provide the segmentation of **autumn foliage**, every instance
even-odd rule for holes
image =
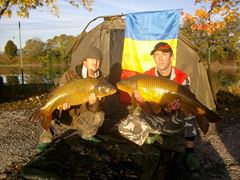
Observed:
[[[61,1],[55,0],[0,0],[0,19],[2,15],[3,16],[11,17],[13,9],[14,9],[16,10],[16,14],[21,17],[29,17],[29,10],[38,8],[39,7],[48,7],[53,14],[57,16],[59,15],[59,2]],[[93,0],[66,0],[68,3],[76,7],[82,6],[86,8],[86,9],[90,11],[91,10],[91,6],[93,2]]]
[[[189,21],[193,25],[191,27],[193,31],[197,30],[202,31],[207,31],[209,35],[215,33],[216,31],[224,29],[226,27],[227,23],[229,23],[236,20],[236,19],[240,14],[239,10],[240,6],[240,0],[195,0],[195,5],[199,7],[195,10],[195,14],[194,15],[186,14],[183,13],[184,19],[185,21]]]
[[[194,15],[183,13],[184,19],[186,21],[190,21],[192,24],[192,31],[196,30],[205,31],[211,34],[217,31],[225,28],[227,23],[234,21],[240,14],[239,10],[240,8],[240,0],[195,0],[195,4],[196,8]],[[38,8],[39,7],[48,7],[53,14],[58,16],[60,11],[59,6],[59,0],[0,0],[0,18],[3,16],[11,17],[13,9],[18,16],[25,17],[29,17],[29,10]],[[70,4],[76,7],[82,6],[86,8],[87,10],[91,10],[92,3],[94,3],[94,0],[65,0]]]

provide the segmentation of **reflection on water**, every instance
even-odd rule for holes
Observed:
[[[23,72],[24,84],[31,84],[48,83],[50,84],[55,83],[60,76],[65,70],[66,68],[59,66],[55,66],[53,67],[49,67],[45,68],[39,67],[27,67],[23,69]],[[12,76],[16,76],[13,78],[17,78],[18,82],[21,83],[22,83],[22,79],[21,68],[19,67],[1,67],[0,65],[0,76],[2,76],[4,85],[5,84],[7,84],[10,78],[8,77]]]
[[[55,85],[55,81],[60,77],[60,74],[56,74],[56,77],[54,78],[49,78],[48,76],[44,76],[31,74],[24,74],[23,78],[24,80],[24,84],[38,84],[45,83],[50,84],[54,83]],[[18,83],[21,84],[22,82],[22,75],[20,74],[16,74],[6,75],[0,74],[0,77],[1,75],[3,79],[3,83],[6,84],[7,84],[9,75],[11,77],[16,77],[18,79]]]

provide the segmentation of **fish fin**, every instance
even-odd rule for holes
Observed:
[[[36,110],[30,118],[30,122],[31,121],[35,123],[37,123],[41,122],[42,126],[45,130],[48,130],[50,126],[51,122],[51,115],[45,113],[41,110],[37,110],[37,112]]]
[[[209,122],[206,116],[204,115],[196,115],[196,119],[199,126],[203,133],[206,134],[208,132],[209,126]]]
[[[159,114],[162,110],[162,108],[159,104],[155,103],[150,103],[151,108],[152,110],[155,114]]]
[[[197,115],[201,115],[199,116],[205,115],[208,121],[212,123],[216,123],[220,121],[221,119],[221,117],[213,111],[209,109],[206,108],[206,109],[197,108]]]
[[[137,108],[138,104],[136,99],[134,95],[132,94],[131,98],[131,102],[133,109]]]

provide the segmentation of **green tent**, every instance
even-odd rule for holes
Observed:
[[[106,77],[108,77],[109,81],[114,84],[120,80],[121,68],[122,54],[124,38],[124,27],[125,29],[124,15],[119,15],[115,16],[101,16],[96,18],[89,22],[87,26],[83,31],[77,38],[75,43],[71,49],[71,60],[70,69],[72,69],[78,64],[80,64],[82,59],[88,48],[93,46],[97,47],[102,50],[103,56],[103,61],[101,65],[101,69]],[[209,82],[206,70],[198,54],[198,48],[195,46],[181,34],[179,34],[177,50],[176,61],[177,62],[176,66],[186,72],[190,76],[191,80],[191,84],[190,88],[195,94],[198,99],[211,110],[215,110],[215,105],[213,96]],[[98,19],[103,19],[103,22],[98,25],[88,32],[86,32],[88,25]]]

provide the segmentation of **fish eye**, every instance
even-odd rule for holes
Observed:
[[[98,91],[102,92],[106,92],[106,89],[108,88],[101,86],[99,86],[98,89]]]

